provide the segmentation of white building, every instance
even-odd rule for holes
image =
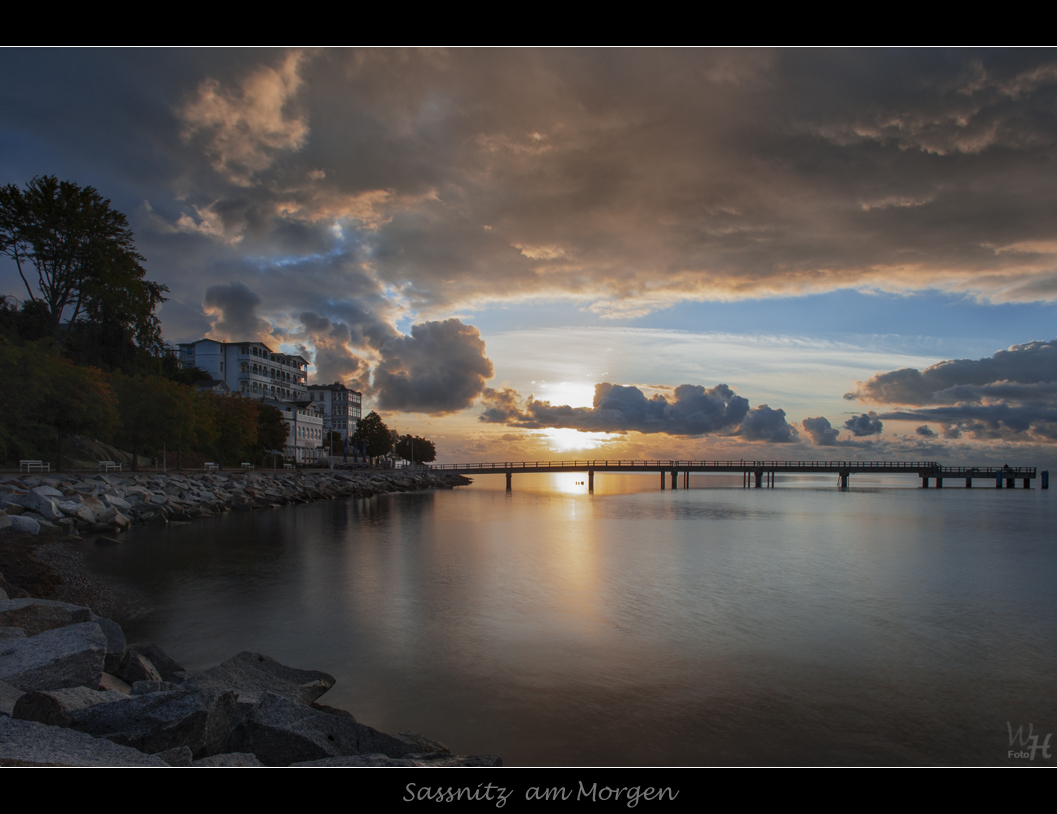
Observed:
[[[231,392],[258,399],[262,398],[285,402],[309,402],[307,390],[307,369],[309,362],[302,357],[276,352],[261,342],[224,342],[208,339],[203,339],[192,343],[179,344],[178,357],[181,368],[197,367],[209,374],[213,379],[225,382]]]
[[[315,405],[319,405],[323,409],[327,429],[339,433],[343,441],[348,439],[355,431],[361,417],[362,405],[362,393],[349,389],[339,382],[325,385],[309,385],[308,390],[309,397]]]
[[[286,444],[283,450],[284,459],[302,465],[312,465],[319,461],[322,454],[323,439],[325,428],[323,411],[316,406],[308,403],[300,404],[284,401],[266,399],[262,402],[280,410],[288,428]]]

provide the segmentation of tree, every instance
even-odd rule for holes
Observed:
[[[393,441],[391,432],[376,412],[373,411],[360,420],[356,430],[352,437],[352,442],[364,448],[368,457],[376,458],[388,455],[393,450]]]
[[[258,442],[258,424],[259,406],[257,402],[237,394],[225,395],[217,395],[208,393],[215,408],[217,435],[214,448],[222,467],[225,461],[233,462],[237,459],[244,460]]]
[[[46,304],[54,339],[62,341],[61,325],[65,313],[71,326],[82,319],[120,329],[121,337],[108,337],[109,341],[132,341],[139,347],[154,353],[163,348],[159,324],[154,311],[165,299],[166,286],[144,280],[143,257],[137,253],[125,215],[111,208],[110,203],[94,189],[48,176],[38,176],[28,183],[24,192],[12,184],[0,189],[0,250],[14,260],[31,299]]]
[[[121,427],[116,436],[117,443],[133,454],[132,470],[138,470],[138,457],[141,453],[154,454],[165,448],[177,450],[192,438],[195,420],[194,401],[189,388],[159,376],[125,376],[115,373],[111,378],[112,385],[117,394]]]
[[[260,452],[277,451],[283,452],[289,432],[289,426],[285,420],[281,411],[272,405],[258,403],[258,411],[257,426],[258,430],[257,447]]]
[[[424,438],[409,435],[405,435],[400,438],[395,447],[396,454],[405,460],[415,463],[430,463],[436,459],[435,443]]]

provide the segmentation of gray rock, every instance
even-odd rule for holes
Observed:
[[[379,732],[350,718],[328,714],[270,693],[265,693],[233,731],[226,745],[227,751],[252,752],[268,766],[285,766],[293,763],[358,754],[380,753],[394,758],[420,751],[418,746],[406,740]]]
[[[97,623],[103,631],[107,641],[107,652],[104,670],[110,673],[114,673],[120,668],[125,656],[127,642],[124,633],[118,624],[111,620],[92,613],[91,620]]]
[[[40,530],[40,524],[34,519],[20,515],[9,515],[11,522],[10,531],[23,532],[34,534],[38,534]]]
[[[159,692],[167,692],[180,689],[181,685],[172,682],[151,680],[152,681],[143,680],[134,682],[131,687],[131,695],[142,695]]]
[[[232,658],[191,678],[185,683],[185,687],[192,689],[208,689],[216,691],[232,689],[239,693],[239,703],[255,703],[267,692],[301,704],[310,704],[335,685],[335,677],[320,671],[304,670],[287,666],[267,656],[245,651]]]
[[[10,717],[13,713],[14,707],[19,697],[20,698],[25,692],[4,681],[0,681],[0,716],[6,716]]]
[[[92,612],[87,608],[58,601],[28,598],[0,600],[0,626],[21,627],[30,636],[34,636],[45,631],[80,623],[92,621]]]
[[[163,680],[177,683],[182,682],[188,677],[184,668],[167,654],[156,642],[139,642],[127,646],[128,651],[138,653],[148,658]]]
[[[124,700],[129,697],[118,692],[94,690],[86,687],[70,688],[26,693],[19,698],[14,707],[12,717],[19,720],[28,720],[52,726],[65,727],[72,723],[71,712],[92,705]]]
[[[80,686],[98,687],[102,675],[107,646],[105,635],[97,623],[87,622],[46,631],[24,639],[11,639],[0,642],[0,679],[27,691],[53,689]]]
[[[348,767],[499,767],[503,765],[500,757],[496,755],[456,756],[445,754],[433,754],[411,755],[401,758],[394,758],[379,754],[344,756],[291,764],[291,767],[329,767],[333,768]]]
[[[134,766],[163,767],[168,766],[163,760],[117,744],[67,729],[53,727],[29,721],[18,721],[0,715],[0,766],[109,766],[113,767]]]
[[[104,690],[110,690],[120,692],[126,695],[131,694],[131,686],[117,677],[105,671],[100,680],[99,689]]]
[[[192,765],[195,767],[263,767],[267,764],[262,763],[256,756],[250,753],[226,753],[208,757],[194,761]]]
[[[129,650],[115,674],[123,680],[132,685],[138,682],[161,682],[163,679],[149,659],[137,652]]]
[[[157,753],[155,756],[163,760],[169,765],[175,767],[191,767],[193,764],[193,756],[191,750],[185,746],[180,746]]]
[[[9,639],[24,638],[28,637],[24,629],[16,627],[0,627],[0,640]]]
[[[175,691],[130,697],[118,703],[97,705],[72,712],[71,728],[152,754],[181,746],[187,746],[196,758],[219,753],[233,722],[237,696],[232,692],[219,693]]]

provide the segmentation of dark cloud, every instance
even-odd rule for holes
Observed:
[[[916,428],[915,432],[917,435],[929,438],[937,437],[937,433],[931,429],[928,425],[923,425]]]
[[[723,384],[707,389],[702,386],[686,384],[675,387],[669,398],[660,393],[648,398],[638,387],[616,385],[605,382],[596,384],[593,407],[554,405],[531,396],[523,400],[511,389],[486,391],[484,402],[487,407],[479,419],[486,423],[501,423],[524,428],[570,428],[588,432],[633,432],[691,436],[740,433],[748,440],[788,441],[795,432],[785,422],[784,411],[761,406],[750,414],[748,401]]]
[[[303,329],[302,333],[310,344],[302,346],[304,355],[311,360],[315,368],[314,383],[340,382],[360,392],[370,392],[369,370],[367,365],[350,347],[351,333],[348,326],[343,323],[331,320],[313,312],[301,312],[300,319]]]
[[[923,405],[961,401],[978,401],[986,397],[1004,398],[1010,396],[1015,385],[1044,385],[1035,389],[1035,393],[1053,395],[1053,383],[1057,381],[1057,339],[1047,342],[1035,341],[998,351],[992,357],[976,360],[961,359],[941,362],[922,371],[909,368],[878,374],[865,382],[858,382],[854,391],[845,394],[845,398],[875,403]],[[1021,386],[1018,398],[1028,391]]]
[[[883,429],[883,424],[881,420],[877,418],[876,413],[871,413],[853,417],[847,420],[844,426],[856,437],[864,437],[872,435],[880,435]]]
[[[6,181],[22,183],[43,170],[96,186],[130,214],[153,273],[182,303],[195,304],[208,286],[248,278],[230,272],[233,255],[281,262],[345,254],[368,259],[363,272],[425,314],[491,301],[559,297],[583,301],[597,315],[636,315],[685,299],[722,299],[799,294],[842,288],[877,288],[904,292],[934,288],[996,301],[1057,298],[1052,224],[1057,213],[1057,167],[1047,160],[1056,134],[1057,60],[1049,50],[853,51],[675,49],[229,50],[204,51],[9,51],[0,55],[0,69],[10,81],[0,105],[8,136],[0,167]],[[330,315],[322,298],[307,302],[292,274],[283,281],[295,309]],[[190,237],[199,240],[195,263],[184,261]]]
[[[486,380],[493,376],[493,365],[485,355],[485,345],[477,329],[455,318],[443,321],[422,323],[412,327],[410,336],[397,336],[386,341],[380,350],[381,360],[375,369],[373,381],[380,409],[437,414],[452,413],[469,407],[484,392]]]
[[[260,296],[253,292],[242,282],[210,286],[205,293],[204,301],[205,310],[215,316],[209,333],[213,338],[232,341],[258,340],[267,342],[271,331],[269,323],[259,317],[256,312],[262,302]]]
[[[839,430],[833,428],[829,420],[824,417],[816,417],[803,419],[802,425],[803,429],[811,437],[813,445],[820,446],[834,446],[838,444]]]
[[[751,410],[745,417],[741,424],[738,434],[750,441],[766,441],[774,443],[789,443],[797,440],[798,433],[796,427],[786,422],[784,410],[780,409],[775,410],[766,405],[759,405]]]
[[[928,406],[880,414],[879,418],[889,420],[930,421],[942,424],[944,437],[955,439],[966,433],[979,440],[1038,441],[1048,443],[1057,440],[1057,340],[1028,342],[979,360],[949,360],[921,370],[909,368],[878,374],[865,382],[860,382],[845,398],[884,403]]]

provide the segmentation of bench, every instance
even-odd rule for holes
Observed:
[[[47,463],[40,460],[20,460],[20,472],[31,472],[35,471],[42,472],[50,472],[50,463]]]
[[[285,463],[284,465],[284,469],[286,469],[291,470],[295,468],[295,465],[290,463]]]
[[[113,471],[122,472],[122,465],[112,461],[99,461],[99,470],[103,472],[109,472]]]
[[[208,473],[214,473],[219,471],[219,465],[213,462],[206,462],[204,465],[204,470]]]
[[[244,470],[253,470],[254,468],[254,464],[247,462],[242,462],[241,467]]]

